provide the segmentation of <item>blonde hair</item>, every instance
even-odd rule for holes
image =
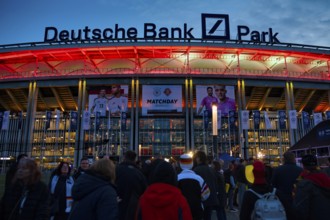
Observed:
[[[95,173],[103,176],[105,179],[114,184],[115,180],[115,167],[114,163],[110,160],[106,158],[101,158],[103,159],[98,160],[91,166],[90,170]]]

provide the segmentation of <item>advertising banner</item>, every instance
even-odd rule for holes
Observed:
[[[208,128],[209,122],[209,118],[208,114],[209,116],[209,111],[208,110],[204,110],[203,115],[204,129],[207,130]]]
[[[116,84],[100,87],[91,88],[89,91],[89,110],[91,114],[95,115],[96,112],[100,112],[100,117],[109,117],[109,113],[113,117],[121,117],[121,112],[126,112],[128,104],[128,85],[119,85]]]
[[[19,130],[22,129],[23,121],[23,112],[21,111],[19,112],[18,113],[18,128]]]
[[[3,114],[2,124],[2,128],[0,129],[4,130],[8,130],[9,128],[9,127],[10,111],[5,111]]]
[[[97,132],[100,128],[101,122],[101,114],[98,110],[98,112],[96,112],[95,117],[95,124],[94,127],[95,125],[95,129]]]
[[[86,109],[83,113],[83,130],[89,130],[90,128],[90,119],[91,113],[87,110]]]
[[[326,115],[326,119],[329,120],[330,120],[330,111],[326,111],[325,113]]]
[[[242,110],[241,113],[241,117],[242,129],[245,130],[249,129],[249,111],[247,110]]]
[[[272,129],[272,125],[267,112],[268,111],[264,111],[264,113],[265,125],[266,129]]]
[[[258,130],[260,127],[260,111],[256,110],[254,110],[253,113],[254,128],[256,130]]]
[[[309,112],[302,111],[302,119],[303,127],[304,129],[308,129],[310,126],[310,117],[308,113]]]
[[[50,111],[46,111],[46,117],[45,128],[46,130],[50,128],[50,122],[52,114],[52,112]]]
[[[144,85],[142,88],[142,116],[153,115],[158,115],[177,114],[182,113],[182,85]]]
[[[231,130],[232,128],[232,130],[236,128],[235,121],[235,114],[236,114],[235,110],[230,110],[229,113],[229,118],[228,116],[229,120],[229,126]]]
[[[0,112],[0,126],[2,129],[3,116],[3,112]]]
[[[221,110],[217,112],[217,129],[221,129],[222,124],[220,123],[222,123],[221,120]]]
[[[70,130],[77,130],[78,114],[76,111],[71,111],[70,114]]]
[[[296,110],[289,110],[289,114],[290,126],[291,129],[297,129],[297,114]]]
[[[313,115],[314,121],[314,125],[315,127],[318,123],[322,122],[322,113],[321,112],[315,113],[314,111]]]
[[[126,130],[126,121],[127,117],[126,112],[122,112],[121,117],[121,130]]]
[[[196,110],[198,115],[201,115],[203,109],[208,110],[211,114],[212,110],[212,104],[215,103],[217,104],[218,111],[221,111],[221,115],[224,116],[228,116],[230,110],[236,110],[235,91],[235,90],[234,86],[218,85],[197,85],[196,88]]]
[[[61,111],[57,109],[56,109],[55,113],[56,111],[56,130],[60,129],[59,128],[60,120],[60,115]]]
[[[278,111],[279,123],[279,128],[282,129],[286,129],[286,111],[284,110],[280,110]]]

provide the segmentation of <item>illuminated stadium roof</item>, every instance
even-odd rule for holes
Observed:
[[[69,78],[106,78],[135,77],[158,77],[162,76],[179,77],[227,78],[236,79],[241,78],[255,80],[263,79],[263,82],[281,82],[285,80],[296,82],[306,82],[308,86],[295,86],[295,106],[297,110],[324,111],[329,109],[329,84],[323,82],[330,82],[330,48],[296,44],[270,43],[228,40],[224,41],[217,41],[190,39],[149,40],[145,39],[128,40],[79,41],[71,42],[30,43],[0,46],[0,108],[14,110],[25,110],[28,94],[28,87],[11,87],[18,82],[27,82],[31,80],[51,80]],[[273,83],[260,85],[246,84],[247,109],[267,109],[272,110],[285,109],[284,86],[277,86]],[[40,88],[40,98],[45,103],[38,105],[37,110],[41,110],[60,107],[64,110],[77,109],[76,97],[78,92],[76,86],[58,85],[53,88]]]

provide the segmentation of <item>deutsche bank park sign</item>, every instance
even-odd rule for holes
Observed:
[[[151,39],[195,39],[194,28],[185,23],[180,27],[157,27],[157,25],[153,23],[144,23],[143,28],[143,33],[139,33],[138,29],[134,27],[125,28],[120,26],[119,24],[115,24],[114,27],[101,29],[97,28],[93,29],[86,26],[82,29],[72,30],[59,30],[55,27],[45,27],[44,42],[72,41],[97,40],[108,40],[125,39],[134,40],[138,38]],[[230,40],[230,34],[229,15],[223,14],[201,14],[202,39],[209,40]],[[250,30],[249,26],[239,25],[236,27],[237,31],[237,40],[248,40],[257,42],[280,43],[277,37],[278,33],[273,33],[272,27],[267,29],[269,30],[264,31]]]

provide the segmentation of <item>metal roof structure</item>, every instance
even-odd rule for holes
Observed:
[[[77,83],[68,83],[68,81],[81,78],[89,79],[147,77],[165,77],[174,79],[178,77],[241,79],[246,79],[245,92],[247,100],[246,109],[259,109],[276,110],[285,109],[284,81],[290,81],[294,82],[294,106],[299,111],[325,111],[330,109],[330,48],[298,44],[270,43],[228,40],[224,41],[214,41],[198,39],[161,39],[157,40],[139,39],[130,40],[120,39],[116,40],[88,41],[41,42],[7,45],[0,45],[0,110],[25,111],[27,107],[28,97],[28,81],[51,81],[50,86],[39,86],[37,111],[59,108],[63,110],[77,109],[77,101],[78,92]]]

